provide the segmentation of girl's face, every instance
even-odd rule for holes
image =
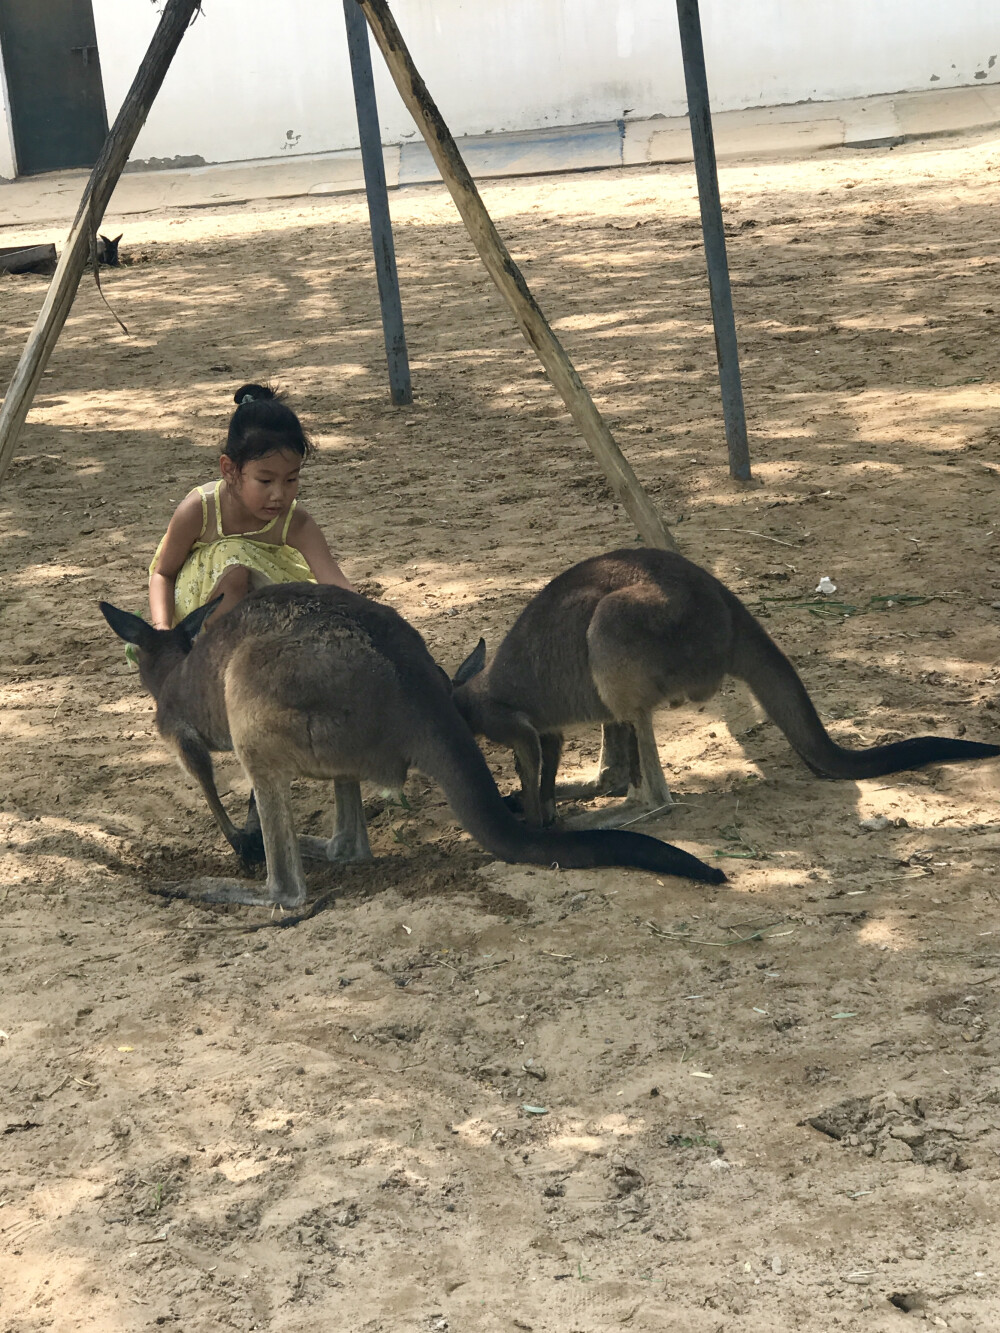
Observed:
[[[249,514],[266,524],[287,511],[297,494],[302,458],[291,450],[276,450],[245,464],[240,470],[226,454],[220,458],[221,471],[229,489]]]

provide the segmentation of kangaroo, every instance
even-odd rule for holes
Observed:
[[[100,233],[96,240],[96,254],[98,265],[120,267],[119,244],[123,234],[121,233],[112,239]]]
[[[234,750],[255,792],[268,871],[265,888],[235,880],[202,880],[190,887],[202,900],[295,908],[305,901],[302,853],[343,860],[370,856],[358,783],[364,778],[386,788],[401,788],[412,765],[439,782],[461,824],[490,852],[502,860],[568,867],[630,866],[714,884],[725,882],[725,874],[678,848],[641,834],[616,832],[556,833],[525,828],[506,808],[470,730],[453,704],[451,685],[416,630],[392,609],[337,587],[283,583],[253,592],[203,635],[195,637],[216,603],[198,609],[169,631],[155,630],[139,617],[102,602],[100,608],[114,632],[137,647],[141,680],[157,702],[157,728],[184,767],[200,784],[219,825],[237,851],[244,836],[224,811],[214,781],[211,752]],[[288,785],[295,776],[334,779],[337,802],[337,830],[331,841],[296,839]]]
[[[1000,746],[929,735],[855,751],[840,746],[829,737],[797,672],[753,615],[733,593],[709,573],[678,554],[654,549],[624,549],[587,559],[556,577],[529,602],[486,667],[483,640],[455,674],[455,703],[475,733],[512,748],[521,782],[524,813],[531,822],[544,825],[554,821],[556,796],[597,796],[628,785],[640,810],[662,809],[673,803],[660,763],[652,722],[653,709],[664,703],[703,702],[716,693],[727,674],[744,681],[805,763],[820,777],[855,779],[880,776],[940,761],[980,759],[1000,755]],[[585,722],[605,723],[605,744],[598,782],[555,791],[564,727]]]

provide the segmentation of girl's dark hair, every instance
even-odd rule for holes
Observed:
[[[240,387],[233,396],[237,407],[231,418],[224,452],[240,469],[248,463],[277,450],[287,450],[304,458],[312,452],[313,447],[296,415],[270,387],[256,384],[247,384]]]

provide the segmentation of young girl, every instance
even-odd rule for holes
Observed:
[[[193,610],[222,594],[223,600],[211,619],[230,610],[252,589],[271,583],[310,581],[354,590],[332,555],[318,525],[296,502],[301,464],[312,448],[295,413],[265,387],[251,384],[241,387],[234,396],[238,405],[230,421],[227,442],[220,459],[221,478],[191,491],[176,509],[150,566],[149,599],[152,623],[158,629],[169,629]]]

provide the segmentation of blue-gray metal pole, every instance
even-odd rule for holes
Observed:
[[[398,406],[412,403],[412,390],[390,218],[379,121],[366,19],[356,0],[343,0],[364,174],[392,401]]]
[[[750,480],[751,473],[744,404],[740,373],[738,348],[723,224],[698,0],[677,0],[677,11],[706,258],[731,476],[741,480]]]

